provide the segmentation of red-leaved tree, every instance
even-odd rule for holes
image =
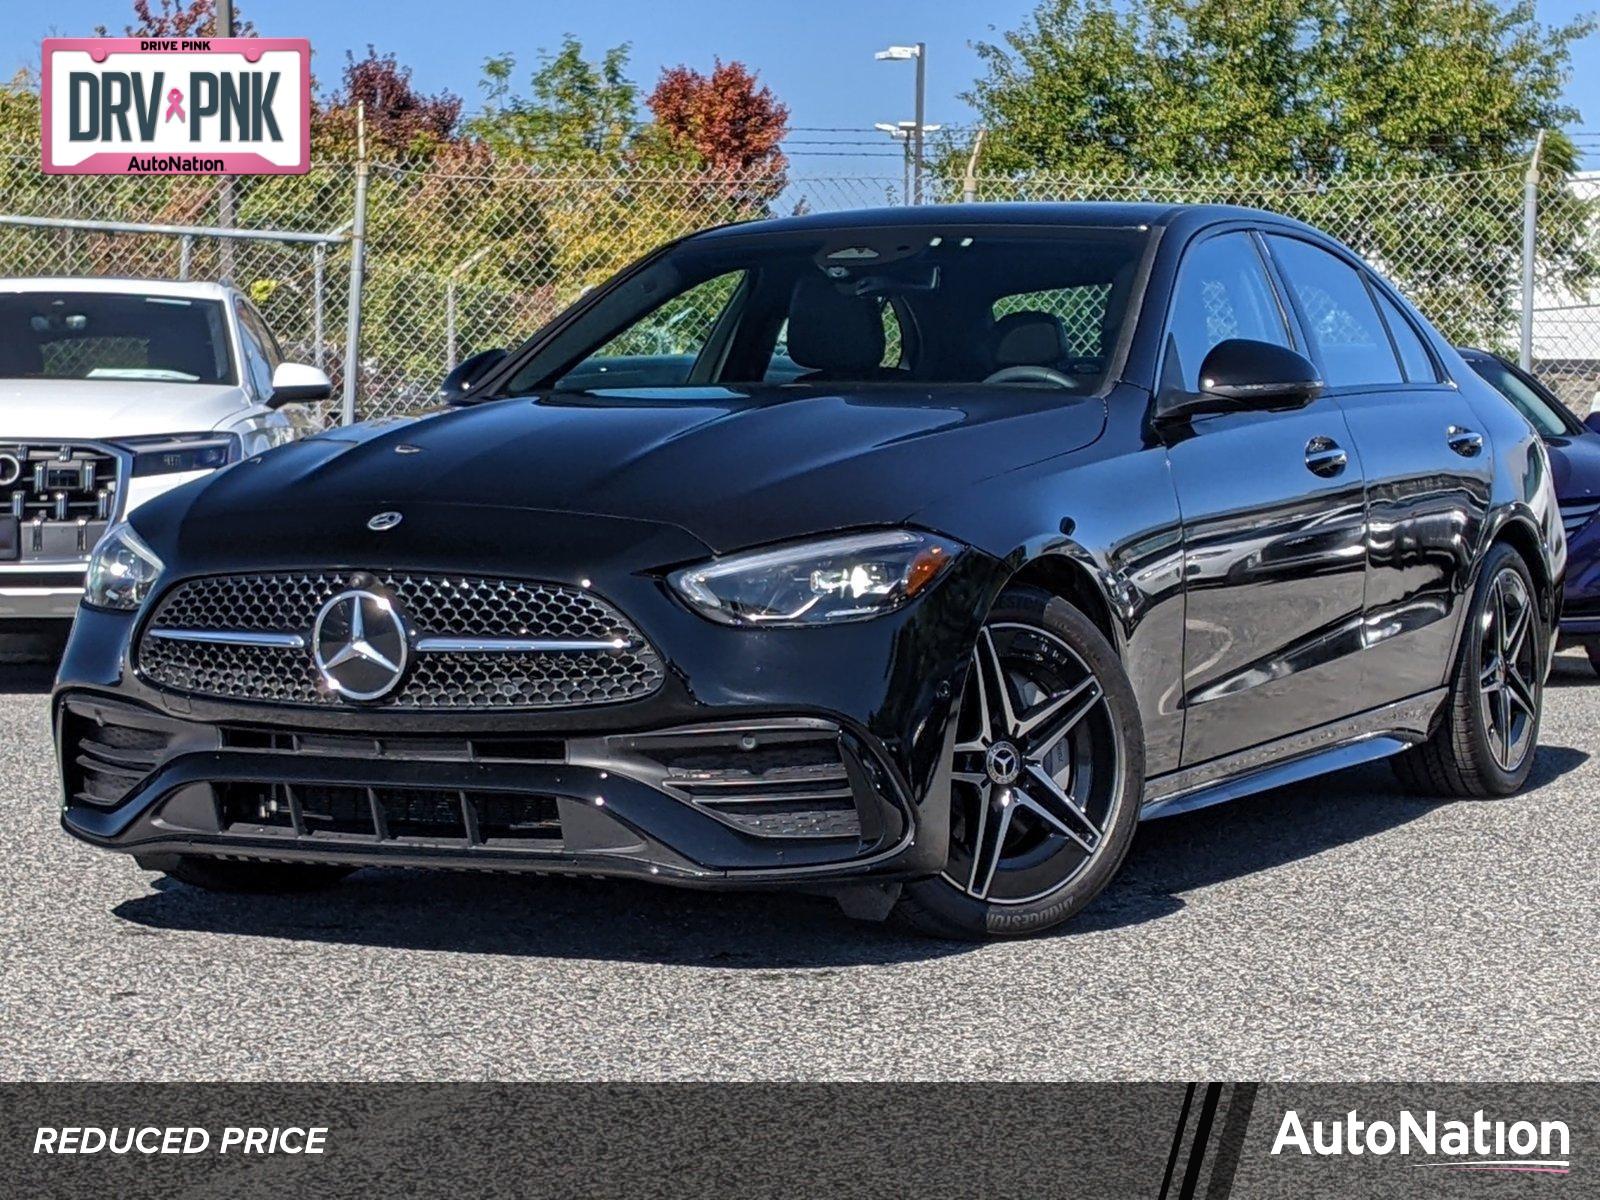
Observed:
[[[216,0],[159,0],[158,4],[149,0],[133,0],[135,23],[125,27],[125,36],[145,38],[175,38],[217,36],[215,26]],[[235,3],[234,36],[255,36],[256,31],[251,23],[240,18]],[[105,37],[106,30],[102,27],[96,32]]]
[[[320,126],[334,125],[351,131],[356,108],[364,104],[369,148],[380,157],[428,155],[456,139],[462,108],[462,99],[448,92],[425,94],[414,86],[411,69],[399,63],[394,54],[380,54],[372,46],[360,60],[348,53],[339,88],[329,96],[317,120]]]
[[[779,146],[787,131],[788,111],[767,86],[759,85],[755,75],[741,63],[718,60],[709,76],[684,65],[665,69],[646,102],[659,126],[676,145],[691,149],[708,171],[762,191],[779,191],[787,161]]]

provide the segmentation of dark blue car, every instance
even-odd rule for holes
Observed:
[[[1594,519],[1600,511],[1600,414],[1593,413],[1581,423],[1551,390],[1513,363],[1485,350],[1462,348],[1462,357],[1526,416],[1549,448],[1555,487],[1559,500],[1569,551],[1559,645],[1583,645],[1595,670],[1600,671],[1600,522]]]

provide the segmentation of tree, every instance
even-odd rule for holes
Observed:
[[[987,168],[1262,173],[1330,176],[1400,170],[1432,173],[1483,169],[1525,156],[1538,129],[1558,129],[1579,115],[1560,99],[1574,43],[1594,28],[1587,19],[1552,28],[1539,24],[1528,0],[1503,9],[1492,0],[1400,3],[1378,0],[1044,0],[1022,28],[976,48],[988,72],[966,96],[990,132],[983,155]]]
[[[787,161],[779,146],[787,131],[788,110],[766,86],[758,86],[756,76],[741,63],[716,61],[709,77],[685,65],[664,69],[646,103],[660,128],[674,144],[689,148],[710,170],[729,175],[781,177]]]
[[[348,51],[340,86],[324,100],[315,119],[320,141],[353,142],[357,107],[364,105],[369,152],[376,157],[427,158],[458,139],[462,100],[448,91],[427,95],[413,86],[411,69],[400,64],[393,53],[381,55],[370,44],[365,57],[358,59]]]
[[[1595,27],[1587,18],[1554,27],[1539,23],[1529,0],[1504,8],[1491,0],[1045,0],[1021,27],[977,48],[986,72],[966,95],[987,131],[981,168],[1037,195],[1042,182],[1022,175],[1042,170],[1073,175],[1065,190],[1078,197],[1099,194],[1266,204],[1335,231],[1397,280],[1452,337],[1503,340],[1517,292],[1522,170],[1539,131],[1546,130],[1540,232],[1543,267],[1571,286],[1600,276],[1593,229],[1597,214],[1564,185],[1577,154],[1560,129],[1579,117],[1561,98],[1574,44]],[[953,146],[939,165],[947,179],[959,177],[965,154]],[[1375,191],[1373,181],[1406,178],[1418,182]]]
[[[215,35],[216,0],[158,0],[158,7],[149,0],[132,0],[136,23],[125,26],[125,36],[147,38],[182,38],[196,36]],[[240,18],[235,4],[234,36],[248,37],[257,35],[254,25]],[[96,36],[108,36],[106,28],[102,26],[96,29]]]
[[[581,42],[570,34],[564,37],[559,51],[547,59],[531,77],[531,94],[523,97],[512,89],[517,60],[510,53],[492,58],[485,63],[486,110],[469,128],[498,155],[508,158],[598,169],[624,163],[639,126],[637,115],[638,88],[625,77],[629,48],[625,43],[606,51],[597,63],[586,60]]]
[[[489,60],[485,69],[486,111],[467,126],[497,159],[499,190],[536,196],[545,258],[538,280],[566,290],[590,286],[665,241],[704,226],[765,215],[772,195],[782,186],[782,157],[776,146],[787,112],[743,65],[719,63],[710,79],[683,68],[666,72],[650,98],[661,103],[656,122],[640,121],[639,90],[628,76],[628,45],[618,45],[591,61],[578,40],[569,34],[532,76],[527,95],[513,88],[516,61],[510,54]],[[520,177],[504,169],[507,163],[522,168]]]

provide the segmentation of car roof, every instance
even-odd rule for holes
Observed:
[[[53,276],[49,277],[16,277],[0,278],[0,292],[10,293],[65,292],[104,294],[122,294],[193,299],[224,300],[235,293],[234,289],[222,283],[128,278]]]
[[[709,229],[692,237],[696,241],[770,234],[926,227],[935,225],[990,226],[1061,226],[1118,228],[1165,227],[1181,223],[1198,228],[1218,222],[1244,220],[1311,229],[1298,221],[1266,210],[1230,205],[1178,204],[1108,201],[1052,202],[1008,201],[845,210],[737,223]]]

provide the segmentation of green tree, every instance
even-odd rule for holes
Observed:
[[[1013,179],[1012,194],[1039,194],[1039,171],[1072,175],[1071,194],[1232,201],[1276,208],[1329,228],[1382,265],[1452,336],[1495,339],[1504,334],[1516,295],[1522,168],[1541,129],[1546,131],[1540,236],[1544,269],[1573,285],[1600,274],[1592,233],[1595,213],[1564,185],[1577,153],[1559,129],[1579,116],[1561,97],[1575,44],[1595,28],[1587,18],[1556,26],[1541,24],[1529,0],[1505,6],[1487,0],[1044,0],[1021,27],[977,48],[985,72],[966,96],[988,131],[980,169],[987,175]],[[953,179],[965,163],[963,148],[951,146],[940,166]],[[1376,182],[1399,177],[1418,181],[1384,193]]]
[[[469,126],[500,158],[597,169],[623,165],[638,132],[638,88],[626,76],[629,48],[625,43],[607,50],[596,63],[586,59],[581,43],[570,34],[563,38],[561,48],[532,74],[530,92],[524,96],[514,89],[516,58],[508,53],[485,62],[485,112]]]
[[[987,73],[966,96],[990,131],[983,155],[989,168],[1264,173],[1330,176],[1398,170],[1428,173],[1483,169],[1525,156],[1538,129],[1558,129],[1579,115],[1560,98],[1574,43],[1594,29],[1587,19],[1553,27],[1537,22],[1532,2],[1503,8],[1491,0],[1108,0],[1044,0],[1023,27],[977,49]]]

